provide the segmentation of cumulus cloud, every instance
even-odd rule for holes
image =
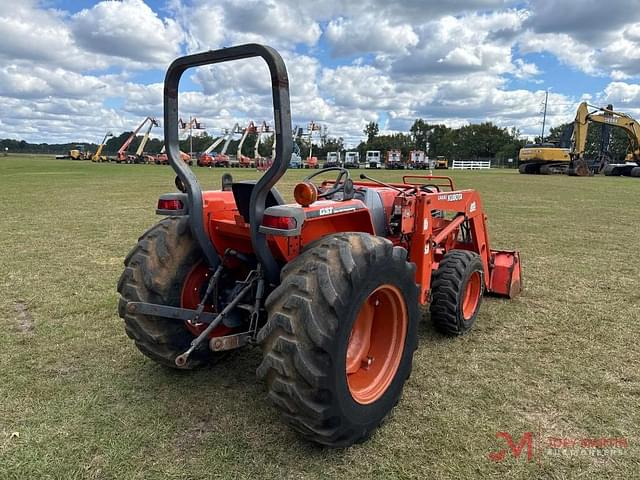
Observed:
[[[166,65],[180,53],[180,45],[183,40],[183,33],[175,19],[162,19],[147,5],[141,0],[124,0],[119,2],[109,1],[101,1],[90,9],[84,9],[72,16],[70,25],[76,41],[83,49],[103,55],[119,57],[149,64]],[[137,68],[134,63],[130,68]]]
[[[512,70],[511,59],[511,43],[491,34],[511,28],[518,28],[522,20],[522,13],[514,10],[483,15],[470,15],[459,17],[448,16],[422,25],[419,30],[420,43],[406,55],[398,57],[393,63],[393,70],[400,74],[440,74],[463,74],[472,72],[485,71],[489,73],[504,73]]]
[[[298,43],[314,45],[320,36],[321,32],[320,25],[308,15],[303,12],[295,3],[289,5],[271,0],[250,0],[242,2],[229,1],[224,4],[225,27],[230,29],[231,36],[240,37],[246,36],[258,39],[274,39],[278,44],[291,45]]]
[[[521,38],[519,42],[520,51],[525,54],[530,53],[548,52],[553,54],[559,61],[568,65],[578,68],[583,71],[590,74],[594,74],[598,72],[599,67],[594,49],[577,41],[568,35],[564,33],[537,34],[533,32],[527,32]]]
[[[13,65],[0,67],[0,96],[29,99],[38,99],[47,98],[55,95],[64,98],[85,99],[90,98],[101,98],[109,87],[108,83],[94,76],[80,74],[59,68],[33,67],[29,68]]]
[[[28,0],[23,2],[0,2],[0,36],[3,40],[0,44],[0,58],[5,64],[18,62],[54,65],[69,69],[80,70],[87,68],[100,68],[107,65],[92,54],[86,54],[77,46],[71,30],[59,11],[40,9],[34,1]]]
[[[530,0],[527,19],[523,22],[523,34],[516,42],[523,53],[538,52],[550,52],[562,62],[590,75],[610,76],[617,80],[640,75],[640,42],[640,11],[637,0],[621,0],[614,2],[604,2],[596,0],[575,0],[569,8],[560,7],[558,3],[551,0]]]
[[[370,14],[359,16],[353,19],[338,18],[329,22],[324,35],[332,49],[332,53],[337,56],[343,56],[366,53],[407,53],[407,48],[415,46],[419,40],[417,35],[409,24],[392,24],[387,19]]]
[[[529,5],[531,13],[524,26],[538,33],[562,33],[567,34],[580,41],[588,42],[605,40],[614,36],[620,28],[631,22],[640,20],[640,13],[637,0],[617,0],[613,2],[606,2],[599,0],[573,0],[569,6],[553,0],[530,0]]]
[[[163,69],[175,56],[250,41],[276,45],[288,64],[293,122],[302,125],[313,119],[327,126],[329,134],[344,137],[349,145],[357,144],[367,121],[380,121],[382,130],[406,130],[417,117],[454,126],[488,119],[502,126],[517,126],[527,134],[538,134],[540,103],[545,93],[534,86],[545,79],[537,62],[540,53],[549,54],[580,72],[612,78],[604,92],[551,93],[549,113],[551,123],[570,120],[581,93],[631,109],[640,107],[640,94],[633,80],[640,72],[640,20],[625,1],[605,6],[590,0],[576,0],[572,9],[555,15],[552,1],[467,0],[390,2],[386,0],[302,2],[291,0],[204,0],[196,2],[168,0],[160,10],[141,0],[101,1],[78,11],[53,10],[36,0],[0,3],[0,108],[7,113],[0,121],[0,137],[12,136],[34,141],[96,141],[109,129],[117,131],[131,130],[146,115],[161,117]],[[180,115],[195,115],[215,133],[238,122],[271,120],[270,79],[265,64],[255,59],[196,69],[184,76],[180,99]],[[597,25],[586,21],[587,15],[608,20]],[[511,85],[533,85],[528,90]]]
[[[636,84],[631,84],[624,82],[611,82],[604,89],[601,101],[602,104],[613,104],[615,109],[627,110],[632,109],[637,112],[640,107],[640,85]]]

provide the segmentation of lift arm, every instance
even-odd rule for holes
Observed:
[[[313,157],[312,156],[313,142],[313,132],[315,131],[322,132],[322,126],[319,124],[315,123],[315,121],[311,121],[307,126],[307,134],[309,138],[310,149],[309,152],[309,158]]]
[[[258,131],[258,137],[255,145],[254,152],[254,158],[258,159],[259,155],[259,146],[264,133],[268,133],[271,131],[269,126],[267,125],[266,121],[263,121]]]
[[[128,148],[138,133],[148,121],[157,123],[156,120],[151,117],[146,117],[138,126],[121,146],[117,153],[117,157],[119,161],[126,160],[126,153]]]
[[[223,148],[220,153],[221,155],[225,155],[232,139],[234,134],[239,132],[240,127],[238,123],[236,123],[232,129],[230,131],[223,146]]]
[[[257,133],[255,132],[257,131],[253,121],[250,121],[247,127],[244,129],[243,134],[237,148],[236,159],[240,159],[241,157],[242,147],[244,142],[249,134]]]
[[[158,122],[154,119],[151,119],[151,120],[142,140],[136,152],[136,156],[139,157],[143,154],[145,146],[149,139],[149,135],[151,130],[154,126],[159,126]]]
[[[94,160],[99,160],[102,154],[102,152],[106,143],[107,138],[112,137],[113,137],[113,133],[111,132],[107,132],[101,142],[96,152],[93,157]]]
[[[223,135],[214,141],[203,153],[203,155],[209,154],[210,153],[221,143],[226,139],[230,132],[226,131]]]

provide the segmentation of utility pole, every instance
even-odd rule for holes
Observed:
[[[193,137],[192,133],[193,125],[193,118],[194,117],[190,116],[189,125],[189,132],[190,146],[190,150],[189,154],[192,159],[193,157],[193,143],[192,141]]]
[[[545,96],[544,106],[543,115],[542,129],[541,138],[541,143],[544,143],[544,137],[546,118],[547,109],[548,95],[549,91],[547,90],[546,89]]]

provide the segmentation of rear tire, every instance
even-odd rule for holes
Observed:
[[[285,421],[309,440],[333,447],[346,447],[368,438],[399,400],[405,382],[410,373],[414,351],[417,345],[417,327],[419,319],[418,290],[415,280],[415,266],[407,261],[407,251],[382,238],[360,233],[345,233],[326,237],[316,242],[283,269],[280,284],[267,299],[268,321],[257,337],[263,345],[264,357],[257,371],[257,376],[265,381],[270,399],[282,412]],[[372,316],[370,334],[371,348],[365,347],[366,355],[356,356],[355,371],[347,372],[355,362],[348,360],[347,353],[351,354],[355,327],[366,307]],[[397,318],[402,318],[404,335],[396,334],[401,330],[393,330]],[[357,383],[362,381],[365,385],[363,391]],[[390,344],[389,351],[380,346]],[[386,309],[391,303],[398,308]],[[390,335],[379,334],[392,330]],[[367,374],[372,381],[368,385]]]
[[[194,266],[203,256],[195,240],[191,235],[187,217],[170,217],[162,220],[142,235],[137,244],[127,256],[124,262],[125,269],[119,280],[117,289],[121,296],[118,305],[118,312],[125,324],[125,331],[142,353],[158,363],[173,368],[192,369],[206,365],[219,358],[221,354],[215,354],[206,348],[194,351],[183,368],[175,365],[175,358],[189,348],[190,344],[194,337],[183,322],[162,317],[130,313],[126,308],[127,301],[144,302],[180,307],[182,287],[187,276]]]
[[[430,310],[432,321],[437,329],[448,336],[459,336],[468,332],[474,325],[481,305],[484,288],[483,267],[482,261],[477,253],[464,250],[451,250],[441,260],[438,268],[433,275]]]

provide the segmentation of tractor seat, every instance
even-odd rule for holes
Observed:
[[[362,201],[367,207],[370,213],[372,220],[375,234],[379,236],[386,236],[387,232],[387,224],[384,207],[380,194],[374,189],[370,189],[366,187],[362,187],[355,190],[354,198]]]
[[[249,223],[250,217],[250,200],[252,192],[256,184],[257,180],[248,180],[246,181],[234,182],[232,185],[232,191],[239,214],[243,217],[246,223]],[[270,206],[284,205],[285,203],[284,199],[275,187],[272,187],[271,191],[267,194],[265,208],[272,207]]]

